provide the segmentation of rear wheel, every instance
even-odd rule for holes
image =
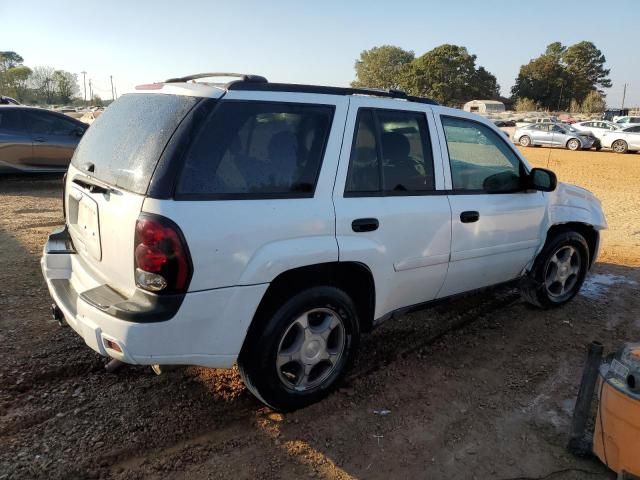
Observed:
[[[589,265],[589,251],[587,243],[583,236],[576,232],[571,231],[560,233],[549,240],[538,256],[530,273],[523,281],[521,287],[521,292],[525,300],[534,305],[544,308],[560,306],[571,300],[579,291],[584,281]]]
[[[334,287],[322,286],[308,289],[296,295],[284,303],[267,322],[262,331],[247,339],[248,343],[238,361],[240,373],[248,389],[265,404],[277,410],[288,411],[304,407],[321,399],[334,388],[354,358],[359,338],[359,328],[355,305],[346,293]]]
[[[578,150],[581,148],[581,144],[579,140],[575,139],[570,139],[567,143],[566,145],[569,150],[574,151]]]
[[[622,140],[617,140],[613,142],[611,147],[614,152],[619,153],[626,153],[628,150],[628,145],[626,141]]]
[[[524,147],[527,147],[531,145],[531,140],[529,136],[525,135],[523,135],[519,140],[519,144]]]

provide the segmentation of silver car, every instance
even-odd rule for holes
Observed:
[[[570,126],[558,123],[539,123],[518,128],[515,132],[513,137],[513,141],[525,147],[539,145],[565,147],[570,150],[589,149],[593,147],[599,148],[599,142],[593,134],[589,131],[581,131]]]

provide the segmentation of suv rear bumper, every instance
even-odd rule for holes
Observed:
[[[52,298],[63,314],[67,323],[82,337],[87,345],[100,354],[133,364],[183,364],[222,368],[231,368],[239,353],[246,333],[259,303],[269,284],[233,287],[189,293],[182,296],[174,314],[168,318],[166,306],[159,302],[149,304],[147,295],[135,295],[127,299],[92,277],[84,267],[81,258],[73,251],[73,247],[66,239],[63,231],[57,231],[51,234],[44,248],[41,264],[42,271]],[[133,321],[121,313],[144,311],[143,321]],[[126,309],[120,308],[115,300],[121,299],[120,305],[126,305]],[[120,350],[114,349],[112,345],[117,345]]]

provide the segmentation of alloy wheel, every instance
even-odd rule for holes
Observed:
[[[621,140],[618,140],[613,143],[612,148],[616,153],[624,153],[626,150],[626,146],[625,142]]]
[[[550,297],[560,299],[572,294],[574,288],[578,282],[580,272],[582,264],[582,259],[579,251],[571,245],[565,245],[558,249],[549,260],[546,270],[544,279],[545,287]]]
[[[329,308],[315,308],[304,313],[294,320],[285,332],[279,344],[276,359],[276,367],[280,379],[287,388],[299,391],[305,391],[315,388],[328,378],[336,369],[344,353],[346,344],[346,332],[343,320],[337,312]]]

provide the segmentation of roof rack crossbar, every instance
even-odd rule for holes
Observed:
[[[182,77],[171,78],[165,81],[165,83],[177,83],[200,79],[202,78],[223,77],[238,78],[241,82],[258,83],[267,83],[267,79],[265,77],[258,75],[237,73],[221,72],[213,72],[209,73],[202,73],[190,75]]]

